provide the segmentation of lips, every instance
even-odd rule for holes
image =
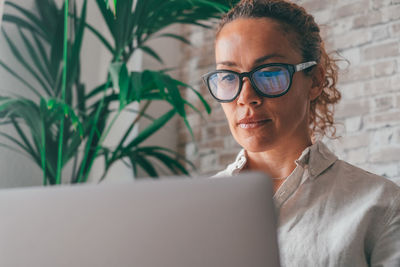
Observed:
[[[256,128],[262,126],[271,121],[271,119],[265,118],[245,118],[240,120],[239,120],[237,124],[240,128],[245,129],[251,129]]]

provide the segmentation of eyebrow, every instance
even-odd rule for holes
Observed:
[[[267,60],[273,58],[284,58],[284,56],[279,54],[270,54],[259,58],[254,61],[253,66],[260,65],[258,64],[262,63]],[[234,62],[230,61],[220,61],[222,62],[217,62],[216,65],[223,65],[231,67],[235,67],[238,65]]]

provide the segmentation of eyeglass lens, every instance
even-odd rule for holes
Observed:
[[[260,69],[253,73],[251,78],[253,82],[257,88],[260,92],[266,95],[278,95],[282,93],[287,90],[290,84],[290,73],[285,67],[281,66],[269,66],[264,68]],[[234,98],[238,92],[240,84],[239,75],[234,73],[228,72],[217,72],[209,77],[209,86],[211,90],[213,95],[217,98],[221,100],[230,100]]]

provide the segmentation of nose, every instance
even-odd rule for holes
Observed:
[[[243,79],[242,89],[238,98],[237,104],[242,105],[257,106],[261,105],[263,97],[258,94],[252,86],[251,82],[250,82],[249,78],[245,77]]]

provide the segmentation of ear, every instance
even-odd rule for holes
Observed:
[[[322,92],[323,88],[322,87],[324,75],[324,71],[320,65],[318,64],[315,68],[313,72],[312,79],[312,86],[309,92],[309,99],[312,101],[316,99]]]

